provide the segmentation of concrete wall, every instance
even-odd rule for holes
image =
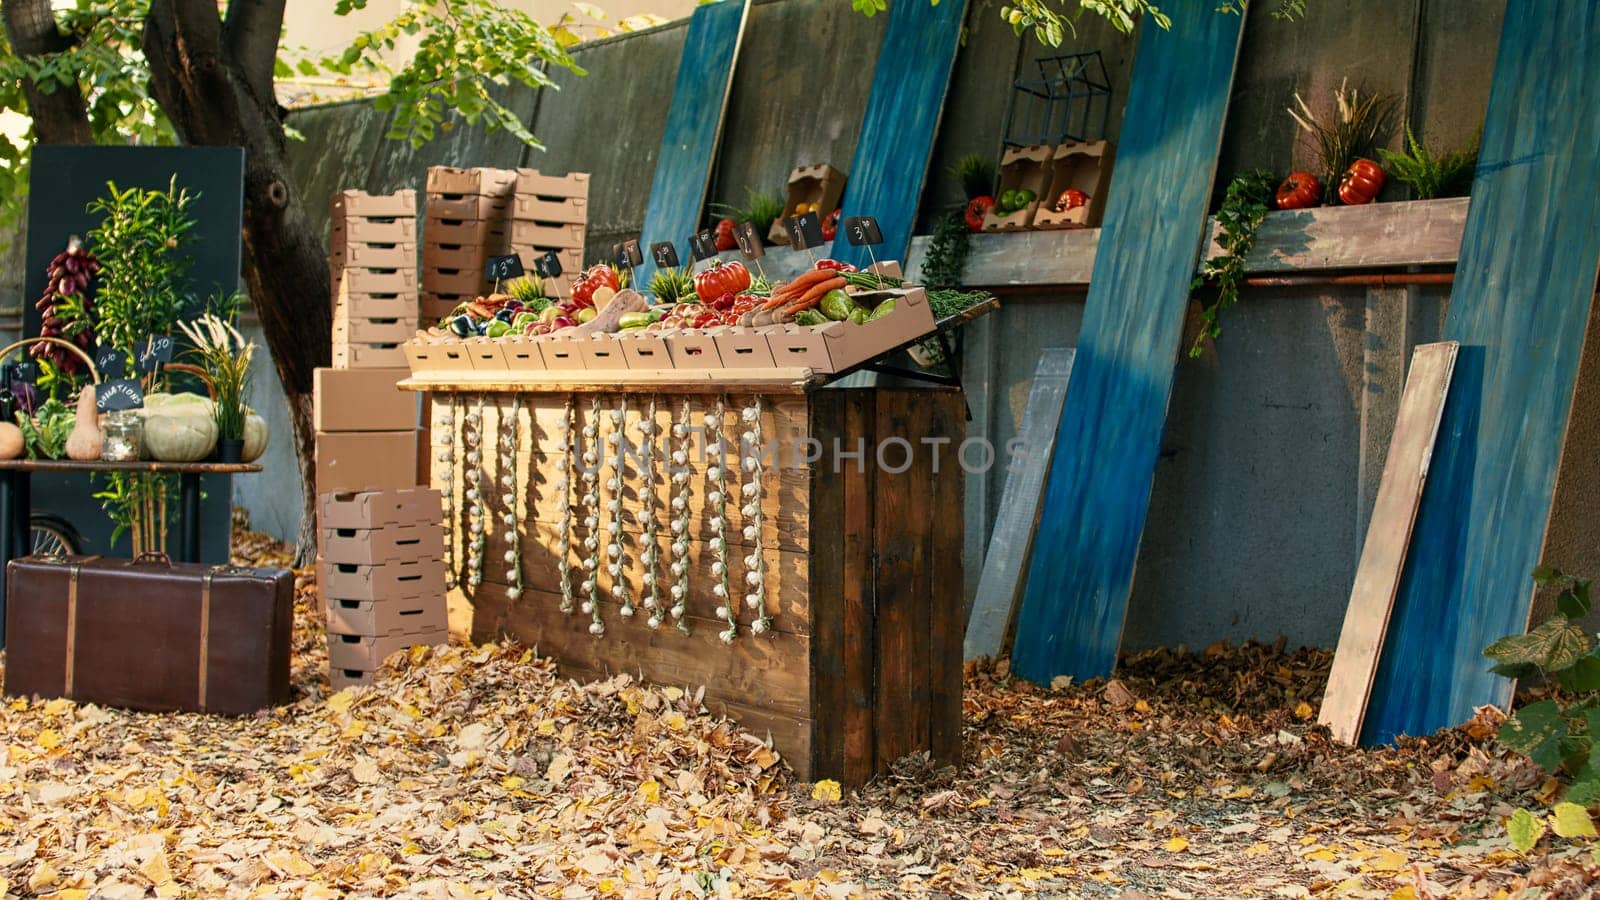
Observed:
[[[1440,289],[1301,288],[1252,290],[1224,318],[1224,336],[1214,353],[1179,366],[1126,632],[1127,649],[1258,637],[1331,646],[1337,636],[1411,346],[1438,334],[1445,304]],[[526,150],[504,136],[459,128],[418,150],[383,139],[387,119],[362,103],[296,112],[295,124],[308,138],[295,152],[297,183],[315,210],[335,188],[419,186],[427,164],[532,166],[548,172],[592,171],[590,255],[639,230],[685,28],[678,24],[585,46],[576,55],[589,77],[557,73],[558,91],[510,91],[508,101],[527,116],[548,150]],[[1312,3],[1309,20],[1290,24],[1250,14],[1217,181],[1253,165],[1280,171],[1307,163],[1285,110],[1297,90],[1317,107],[1340,82],[1403,95],[1402,107],[1436,149],[1470,141],[1482,121],[1503,3]],[[748,186],[775,191],[792,165],[821,160],[848,167],[884,25],[828,0],[767,0],[753,8],[711,199],[741,202]],[[1004,309],[967,330],[965,372],[976,417],[972,427],[1000,445],[1016,432],[1038,349],[1073,344],[1082,316],[1082,293],[1049,290],[1007,297]],[[998,17],[999,0],[972,0],[967,39],[957,64],[923,207],[928,212],[961,199],[943,169],[966,152],[998,153],[1011,81],[1051,52],[1015,35]],[[239,481],[238,494],[260,523],[286,536],[294,532],[293,467],[278,465],[275,477]],[[1066,49],[1101,49],[1117,93],[1108,131],[1116,137],[1134,42],[1087,16]],[[973,585],[1003,483],[998,473],[968,483],[969,578]]]

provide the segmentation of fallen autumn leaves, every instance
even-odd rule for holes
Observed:
[[[322,637],[309,590],[299,592],[294,704],[245,720],[128,713],[58,701],[13,701],[0,708],[0,884],[13,893],[82,896],[344,895],[779,896],[1066,894],[1080,896],[1472,896],[1532,886],[1543,896],[1584,896],[1599,869],[1585,842],[1547,839],[1530,858],[1511,850],[1499,821],[1516,806],[1542,807],[1554,794],[1534,767],[1499,754],[1487,740],[1492,720],[1384,751],[1333,746],[1310,721],[1327,672],[1327,653],[1250,645],[1189,654],[1161,651],[1128,659],[1118,681],[1044,689],[1008,681],[1003,665],[972,668],[967,679],[965,766],[934,771],[913,758],[861,793],[791,783],[780,761],[757,739],[701,713],[691,690],[641,685],[624,676],[590,686],[563,680],[526,648],[504,645],[413,652],[380,686],[327,696]],[[248,535],[239,542],[250,560],[282,563],[281,549]]]

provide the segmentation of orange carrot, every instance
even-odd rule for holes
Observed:
[[[847,283],[845,278],[838,276],[834,276],[814,285],[808,289],[798,299],[784,307],[784,311],[791,315],[817,306],[821,300],[830,290],[843,289]]]
[[[763,304],[763,308],[769,309],[779,307],[801,296],[812,286],[821,281],[830,280],[837,275],[834,271],[826,270],[817,270],[813,269],[803,273],[774,291],[772,296],[767,303]]]

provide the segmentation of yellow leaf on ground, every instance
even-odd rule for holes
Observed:
[[[641,783],[638,790],[641,797],[646,803],[655,804],[660,801],[660,783],[652,779]]]
[[[1393,891],[1389,896],[1388,900],[1419,900],[1419,895],[1413,885],[1405,885]]]
[[[1592,838],[1597,836],[1596,827],[1583,806],[1569,802],[1556,804],[1549,818],[1551,828],[1557,835],[1567,838]]]
[[[1386,849],[1378,852],[1365,866],[1371,870],[1385,872],[1395,872],[1407,865],[1409,861],[1406,855],[1393,850]]]
[[[831,803],[840,801],[842,793],[840,784],[834,780],[828,779],[817,782],[813,787],[811,795],[814,800]]]
[[[557,754],[551,761],[546,772],[546,779],[555,784],[562,783],[572,766],[572,758],[566,754]]]
[[[1184,852],[1189,846],[1189,840],[1180,836],[1176,836],[1169,839],[1165,844],[1165,848],[1168,852],[1177,853]]]
[[[58,732],[52,729],[44,729],[38,735],[35,740],[36,744],[43,749],[48,750],[53,749],[61,744],[61,737]]]
[[[1300,701],[1294,709],[1294,714],[1297,719],[1304,721],[1311,719],[1316,712],[1307,701]]]
[[[63,714],[73,708],[73,702],[64,698],[53,699],[46,703],[43,709],[43,713],[48,716],[58,716]]]
[[[1255,857],[1268,855],[1272,852],[1272,848],[1266,843],[1255,843],[1245,850],[1246,857]]]
[[[159,886],[173,880],[165,852],[158,851],[138,867],[138,871],[154,885]]]
[[[378,766],[370,759],[362,758],[351,769],[351,775],[359,784],[372,784],[378,782],[381,776]]]

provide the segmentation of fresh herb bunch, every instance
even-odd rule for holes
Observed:
[[[1217,299],[1203,307],[1201,327],[1189,352],[1191,359],[1203,355],[1206,339],[1214,340],[1221,335],[1219,312],[1237,302],[1245,274],[1244,261],[1254,244],[1257,232],[1266,215],[1274,192],[1276,179],[1265,170],[1255,169],[1237,175],[1228,185],[1223,202],[1216,215],[1219,232],[1216,242],[1223,252],[1206,260],[1199,275],[1191,282],[1191,291],[1202,289],[1209,280],[1217,286]]]
[[[995,162],[986,155],[974,153],[961,157],[948,171],[958,182],[967,201],[991,194],[993,190],[997,171]]]
[[[194,346],[188,353],[195,356],[206,373],[206,380],[212,391],[219,440],[237,440],[243,438],[247,409],[243,401],[250,383],[250,365],[255,345],[247,340],[229,323],[209,314],[191,323],[180,322],[179,327]]]
[[[1372,154],[1381,137],[1387,130],[1398,104],[1398,97],[1391,94],[1364,94],[1343,82],[1334,95],[1336,111],[1327,121],[1318,118],[1297,92],[1293,95],[1299,111],[1291,108],[1287,111],[1305,133],[1321,168],[1325,193],[1324,201],[1331,204],[1335,201],[1341,178],[1355,159]]]
[[[114,182],[108,184],[108,195],[89,204],[88,212],[103,216],[101,223],[87,237],[101,265],[93,313],[97,343],[131,354],[135,343],[152,334],[168,334],[189,306],[187,276],[191,260],[181,249],[196,223],[189,211],[199,195],[177,189],[175,175],[165,191],[130,188],[120,191]]]
[[[930,289],[943,289],[954,288],[960,286],[969,250],[970,235],[960,211],[950,211],[938,217],[922,263],[921,280]]]
[[[53,396],[38,405],[31,417],[19,412],[16,416],[16,421],[23,435],[25,449],[30,459],[61,459],[65,453],[65,444],[75,424],[75,411]]]
[[[692,275],[692,263],[679,268],[666,268],[658,270],[652,277],[649,284],[649,290],[659,304],[674,304],[695,298]]]
[[[1465,195],[1469,190],[1478,156],[1477,141],[1470,149],[1453,151],[1436,156],[1414,136],[1408,124],[1405,133],[1408,152],[1400,153],[1381,148],[1377,151],[1386,169],[1396,178],[1410,187],[1416,200]]]

